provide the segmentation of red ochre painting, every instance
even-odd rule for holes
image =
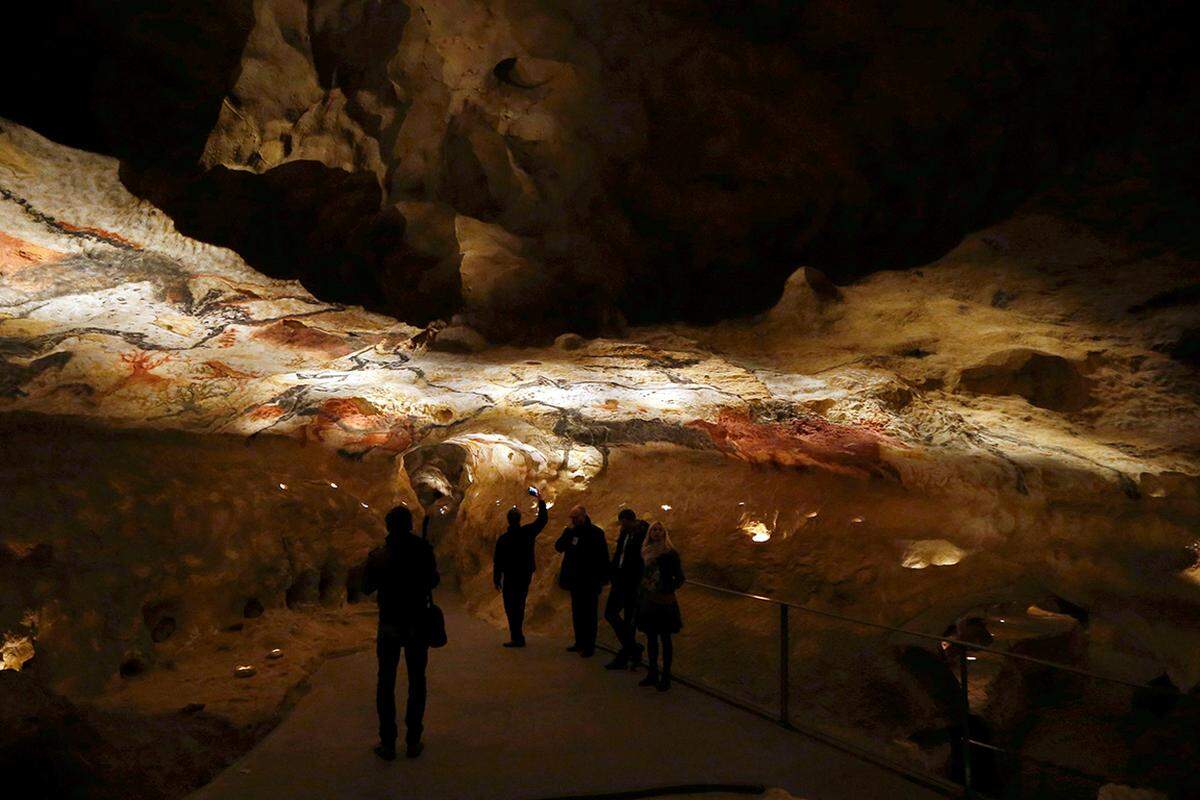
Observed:
[[[32,243],[0,231],[0,276],[10,278],[27,268],[57,261],[64,257],[65,253]]]
[[[694,420],[689,426],[705,431],[719,449],[729,455],[751,463],[790,467],[820,467],[834,472],[862,477],[893,474],[891,467],[883,461],[880,452],[881,441],[896,444],[871,426],[852,426],[833,423],[816,416],[805,416],[780,422],[756,422],[745,412],[723,409],[714,421]]]
[[[414,443],[413,427],[410,420],[386,413],[362,397],[343,398],[331,398],[321,403],[312,420],[302,428],[303,439],[352,452],[361,452],[371,449],[378,449],[393,453],[403,452]]]

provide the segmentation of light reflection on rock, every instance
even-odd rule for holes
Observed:
[[[900,565],[909,569],[923,569],[930,566],[949,566],[957,564],[967,555],[965,551],[945,539],[918,540],[908,545]]]

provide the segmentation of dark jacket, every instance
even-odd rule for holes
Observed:
[[[379,619],[381,628],[388,626],[402,635],[411,635],[422,620],[423,612],[432,589],[438,585],[440,579],[433,550],[429,543],[412,534],[389,534],[384,546],[372,550],[368,556],[363,582],[364,593],[370,594],[378,591]]]
[[[539,497],[537,515],[534,521],[525,525],[509,527],[496,541],[493,563],[494,570],[493,579],[497,585],[501,584],[502,578],[513,583],[527,583],[536,569],[534,545],[537,537],[545,527],[548,517],[545,501]]]
[[[644,601],[663,603],[664,602],[674,602],[674,593],[686,582],[678,553],[674,550],[669,550],[645,564],[642,580],[642,593]]]
[[[572,591],[598,590],[609,581],[610,559],[607,542],[603,531],[587,518],[580,527],[571,526],[566,528],[555,544],[555,549],[564,554],[558,584],[563,588]]]
[[[649,526],[645,520],[637,520],[630,535],[622,528],[612,556],[611,571],[614,589],[636,590],[642,578],[643,564],[641,551]]]

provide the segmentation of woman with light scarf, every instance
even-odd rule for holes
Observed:
[[[670,674],[673,652],[672,635],[681,631],[682,621],[675,591],[685,583],[680,558],[673,546],[665,527],[656,521],[648,530],[642,550],[644,564],[636,626],[647,635],[648,673],[639,686],[656,686],[658,691],[666,691],[670,685]],[[658,663],[659,645],[661,641],[662,667]]]

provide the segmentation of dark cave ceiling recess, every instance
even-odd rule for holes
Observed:
[[[2,57],[27,78],[5,90],[0,114],[69,144],[118,156],[126,185],[168,212],[184,234],[233,248],[270,276],[298,278],[321,299],[357,303],[419,323],[460,313],[492,339],[518,339],[569,330],[590,334],[630,321],[711,320],[760,311],[774,303],[797,265],[815,264],[840,283],[872,270],[921,264],[945,252],[966,233],[998,218],[1099,144],[1177,178],[1195,175],[1185,120],[1169,124],[1164,115],[1181,107],[1191,71],[1180,67],[1186,44],[1180,3],[808,2],[501,0],[407,3],[396,0],[193,0],[176,3],[75,1],[37,9],[39,17]]]

